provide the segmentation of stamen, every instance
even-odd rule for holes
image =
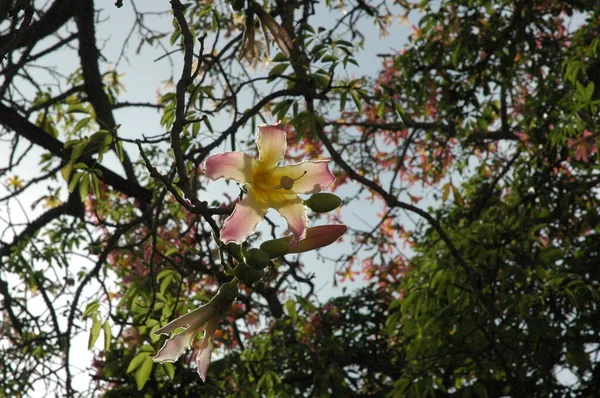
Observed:
[[[290,190],[293,188],[294,182],[298,180],[308,173],[305,170],[302,175],[294,179],[288,176],[285,176],[281,177],[280,181],[280,185],[277,186],[272,189],[278,189],[282,188],[286,190]]]

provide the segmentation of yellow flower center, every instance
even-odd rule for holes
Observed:
[[[271,206],[276,203],[280,203],[295,199],[297,195],[292,190],[295,182],[306,174],[306,170],[301,176],[295,178],[285,175],[280,177],[278,181],[274,174],[275,168],[265,170],[257,169],[253,175],[251,188],[257,201],[264,206],[271,202]]]

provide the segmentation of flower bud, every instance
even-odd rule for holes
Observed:
[[[285,237],[277,239],[266,241],[260,245],[260,249],[268,255],[270,259],[276,258],[286,254],[289,250],[289,244],[292,237]]]
[[[252,248],[244,253],[245,262],[249,265],[255,269],[260,270],[264,269],[270,262],[270,258],[268,254],[264,251],[258,248]]]
[[[341,204],[341,199],[337,196],[330,193],[323,192],[314,194],[308,199],[304,201],[304,204],[316,213],[324,213],[329,212],[338,208]]]
[[[238,293],[237,283],[233,282],[225,282],[220,288],[218,294],[214,297],[219,297],[219,302],[225,303],[227,308],[231,303],[237,297]]]
[[[257,270],[252,268],[244,263],[238,263],[238,265],[233,269],[232,274],[236,276],[239,280],[247,285],[251,285],[256,282],[262,278],[264,274],[264,270]]]
[[[226,245],[228,251],[238,262],[242,262],[244,261],[241,250],[241,246],[235,242],[231,242]]]
[[[331,244],[341,237],[347,230],[347,226],[342,224],[338,225],[326,225],[308,228],[306,231],[306,237],[298,242],[297,247],[289,248],[288,253],[300,253],[327,246]]]

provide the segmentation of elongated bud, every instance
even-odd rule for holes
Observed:
[[[314,194],[308,199],[304,201],[304,204],[316,213],[324,213],[329,212],[338,208],[341,204],[341,199],[337,196],[330,193],[323,192]]]
[[[255,269],[260,270],[264,269],[270,262],[270,256],[264,251],[258,248],[252,248],[247,251],[244,254],[245,261],[247,264]]]
[[[308,228],[306,231],[306,235],[305,239],[299,241],[297,247],[289,248],[288,253],[300,253],[312,250],[330,245],[347,232],[347,226],[342,224],[337,225],[326,225]]]
[[[282,256],[289,252],[289,244],[292,237],[286,237],[277,239],[266,241],[260,245],[260,249],[268,255],[270,259]]]

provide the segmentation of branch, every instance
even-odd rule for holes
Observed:
[[[25,38],[25,34],[31,23],[33,17],[34,11],[33,6],[25,0],[18,0],[14,6],[10,13],[16,18],[19,12],[19,11],[23,10],[24,12],[23,20],[20,26],[16,31],[13,36],[12,40],[5,44],[0,50],[0,60],[4,60],[5,56],[11,51],[19,45]]]
[[[59,140],[51,136],[42,129],[36,126],[12,109],[0,103],[0,124],[14,131],[18,135],[23,137],[35,144],[49,151],[54,155],[68,162],[70,159],[71,149],[64,149],[64,144]],[[96,160],[87,154],[81,159],[84,163],[101,171],[101,180],[118,191],[119,191],[144,203],[150,202],[152,198],[152,192],[141,186],[135,181],[128,180],[102,165],[98,165]]]
[[[93,106],[100,124],[104,126],[108,130],[115,133],[116,123],[112,110],[111,102],[105,90],[98,64],[99,52],[96,46],[95,31],[94,8],[93,0],[77,1],[76,10],[76,21],[79,34],[79,54],[84,82],[86,92],[88,96],[88,100]],[[126,153],[123,153],[122,164],[128,179],[133,182],[137,183],[137,179],[131,162]]]
[[[176,87],[176,95],[175,118],[171,131],[171,147],[173,151],[177,173],[179,176],[179,185],[185,195],[197,208],[200,203],[198,199],[191,187],[183,152],[181,148],[180,135],[187,123],[185,115],[185,98],[188,87],[192,82],[192,71],[194,44],[193,37],[186,20],[184,14],[185,9],[179,0],[171,0],[172,10],[181,30],[183,39],[184,59],[181,76]]]
[[[395,207],[404,209],[417,214],[429,222],[447,246],[451,254],[463,269],[469,279],[471,286],[477,295],[480,288],[480,282],[471,271],[468,265],[455,246],[438,221],[425,211],[411,204],[400,201],[393,195],[389,193],[378,184],[362,175],[358,174],[342,157],[335,149],[323,129],[323,127],[318,118],[315,118],[317,126],[316,130],[316,134],[326,147],[332,158],[347,174],[349,178],[356,181],[369,188],[380,195],[389,207]],[[309,112],[316,114],[312,101],[307,101],[307,105]]]
[[[325,126],[333,125],[336,126],[343,126],[358,127],[367,129],[400,131],[408,128],[419,129],[427,131],[437,130],[452,137],[456,137],[456,129],[454,125],[450,125],[437,122],[417,122],[410,119],[407,119],[402,122],[345,122],[333,121],[324,123]],[[503,124],[502,130],[486,131],[477,131],[466,138],[475,141],[496,140],[517,140],[518,138],[508,127]]]
[[[15,40],[14,34],[8,34],[0,37],[0,45],[2,48],[2,56],[15,49],[27,46],[40,41],[44,38],[54,33],[68,21],[73,16],[76,0],[56,0],[39,21],[33,23],[26,29],[19,34],[19,38]]]

